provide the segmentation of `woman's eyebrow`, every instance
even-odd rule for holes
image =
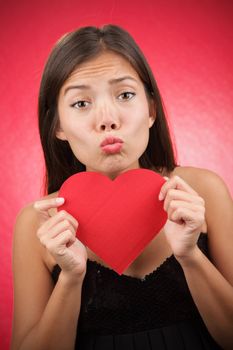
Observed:
[[[67,86],[64,92],[64,96],[70,90],[75,89],[86,90],[91,89],[91,87],[90,85],[86,85],[83,84],[79,85],[73,85]],[[131,76],[125,76],[117,78],[116,78],[109,80],[109,84],[111,85],[119,83],[125,80],[131,80],[135,82],[137,82],[137,80]]]
[[[73,89],[87,90],[91,88],[89,85],[71,85],[67,87],[66,88],[64,92],[64,97],[67,93],[67,92]]]
[[[131,76],[125,76],[121,77],[109,80],[109,84],[112,84],[110,85],[117,83],[118,83],[124,80],[134,80],[132,81],[137,82],[137,80]]]

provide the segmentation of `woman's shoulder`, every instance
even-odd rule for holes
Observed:
[[[228,191],[227,185],[225,183],[222,177],[215,172],[209,169],[190,166],[177,166],[169,175],[169,177],[175,176],[179,176],[191,186],[197,193],[202,194],[206,197],[213,193],[213,189],[221,191]]]
[[[50,194],[45,196],[37,200],[31,202],[27,204],[22,208],[21,208],[16,217],[14,228],[14,237],[13,241],[14,249],[18,251],[27,251],[33,249],[34,252],[38,252],[46,264],[46,265],[50,265],[48,261],[50,261],[47,256],[46,252],[44,248],[40,243],[37,237],[36,233],[40,225],[40,217],[39,212],[35,209],[34,204],[39,200],[44,200],[56,197],[57,196],[57,192]],[[51,209],[51,216],[53,215],[53,211]]]
[[[58,192],[55,192],[48,195],[46,195],[38,199],[28,203],[22,208],[20,210],[17,215],[16,219],[16,223],[19,221],[23,220],[23,221],[25,220],[32,223],[32,222],[36,223],[38,219],[38,212],[35,208],[35,203],[39,201],[57,197]]]
[[[196,179],[198,175],[199,181],[201,178],[203,179],[207,177],[218,176],[216,173],[210,170],[205,168],[201,168],[192,166],[176,166],[172,172],[170,172],[169,176],[179,176],[185,179],[185,178],[189,180]]]
[[[35,208],[35,203],[39,201],[48,199],[56,197],[58,192],[55,192],[48,195],[46,195],[34,201],[27,203],[25,206],[20,209],[16,217],[15,227],[17,228],[22,226],[22,227],[26,228],[27,227],[34,228],[38,227],[39,223],[39,213]],[[24,229],[23,232],[24,232],[28,231]],[[30,229],[29,232],[31,232]]]

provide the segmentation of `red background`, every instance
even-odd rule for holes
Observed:
[[[173,132],[180,164],[207,168],[216,172],[223,178],[233,194],[232,156],[233,102],[233,76],[232,72],[233,52],[233,2],[225,0],[152,0],[138,1],[108,0],[83,2],[78,0],[28,2],[8,0],[0,5],[0,20],[1,24],[0,41],[1,45],[0,64],[1,75],[0,86],[1,148],[0,146],[1,165],[1,220],[0,227],[1,233],[0,276],[1,280],[0,317],[0,349],[8,349],[11,329],[12,309],[12,296],[11,251],[13,227],[16,215],[22,206],[42,196],[43,161],[37,128],[36,108],[39,83],[44,63],[54,42],[64,33],[84,25],[99,25],[110,23],[121,25],[131,33],[144,51],[153,70],[161,91]]]

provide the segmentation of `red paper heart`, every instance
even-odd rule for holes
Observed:
[[[163,208],[163,202],[159,201],[158,197],[161,187],[165,181],[163,177],[153,171],[145,169],[133,169],[121,174],[113,180],[99,173],[93,172],[83,172],[73,175],[64,182],[59,192],[59,197],[65,197],[65,202],[58,210],[64,209],[76,218],[79,223],[77,233],[77,237],[82,243],[88,247],[120,275],[136,258],[144,249],[145,247],[161,229],[164,225],[167,219],[167,214]]]

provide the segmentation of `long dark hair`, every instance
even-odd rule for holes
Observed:
[[[46,193],[51,193],[57,191],[68,177],[80,171],[85,171],[85,167],[74,155],[67,141],[60,140],[56,136],[56,131],[59,124],[58,110],[57,108],[59,92],[64,83],[70,75],[77,67],[81,63],[93,58],[105,50],[114,52],[121,55],[131,63],[143,83],[148,98],[153,99],[156,107],[156,119],[149,132],[149,140],[147,148],[139,160],[140,167],[151,169],[160,172],[165,168],[168,172],[173,170],[177,164],[176,163],[169,130],[164,111],[161,96],[152,72],[142,52],[129,33],[120,27],[115,25],[105,25],[100,28],[92,26],[83,27],[64,36],[57,42],[51,53],[45,66],[40,86],[38,112],[39,114],[39,131],[45,159],[46,167],[45,185]]]

